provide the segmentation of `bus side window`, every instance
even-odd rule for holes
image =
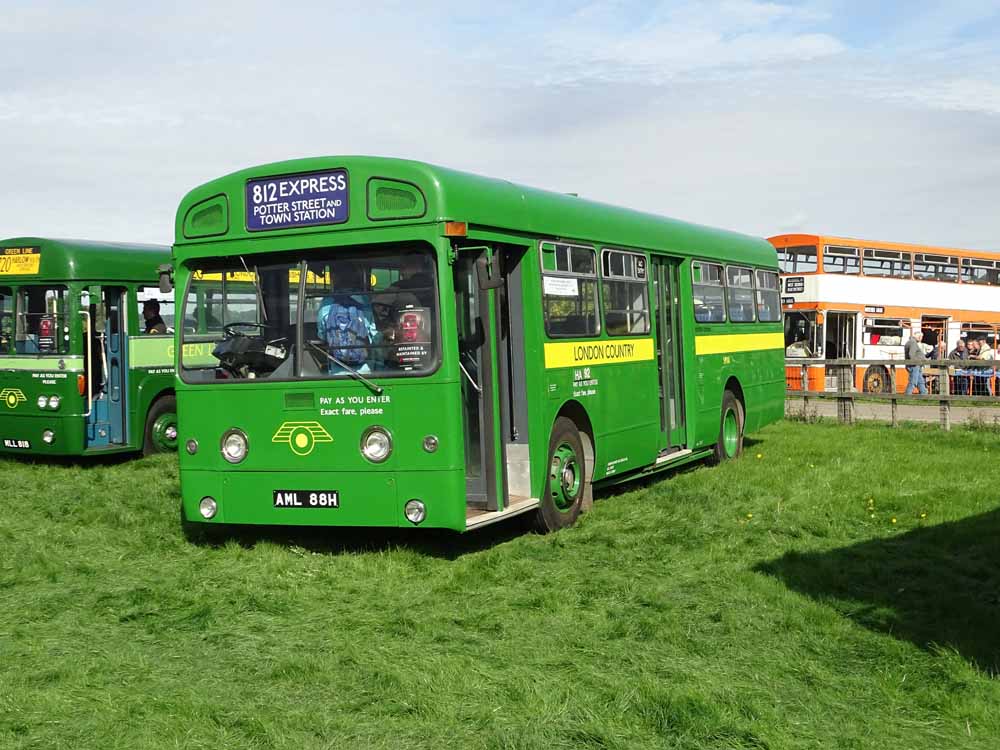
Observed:
[[[723,265],[695,260],[692,264],[692,287],[696,321],[709,323],[720,322],[725,322],[726,318]]]

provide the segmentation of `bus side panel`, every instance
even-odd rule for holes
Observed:
[[[167,392],[174,392],[174,366],[172,358],[174,343],[172,336],[156,336],[152,337],[134,336],[129,339],[130,370],[129,375],[129,445],[134,448],[143,448],[146,419],[150,408],[155,400]]]

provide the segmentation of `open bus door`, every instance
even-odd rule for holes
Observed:
[[[127,336],[125,311],[127,295],[124,287],[89,287],[84,297],[87,314],[84,319],[88,330],[84,334],[90,339],[85,344],[85,370],[89,404],[86,429],[86,446],[93,449],[123,446],[127,441]]]

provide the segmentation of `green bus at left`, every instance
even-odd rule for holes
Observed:
[[[0,452],[48,456],[140,451],[147,454],[175,450],[177,437],[173,353],[173,299],[158,292],[158,266],[169,262],[169,248],[163,246],[22,237],[0,240]]]

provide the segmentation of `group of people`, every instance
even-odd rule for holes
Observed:
[[[953,360],[984,360],[991,361],[996,359],[996,353],[987,340],[974,338],[959,339],[954,349],[948,352],[944,336],[941,337],[936,347],[925,348],[922,342],[924,333],[917,331],[909,339],[904,349],[904,358],[911,361],[924,359]],[[907,365],[908,380],[905,392],[908,396],[913,388],[921,395],[928,394],[922,365]],[[968,369],[974,369],[969,364]]]

